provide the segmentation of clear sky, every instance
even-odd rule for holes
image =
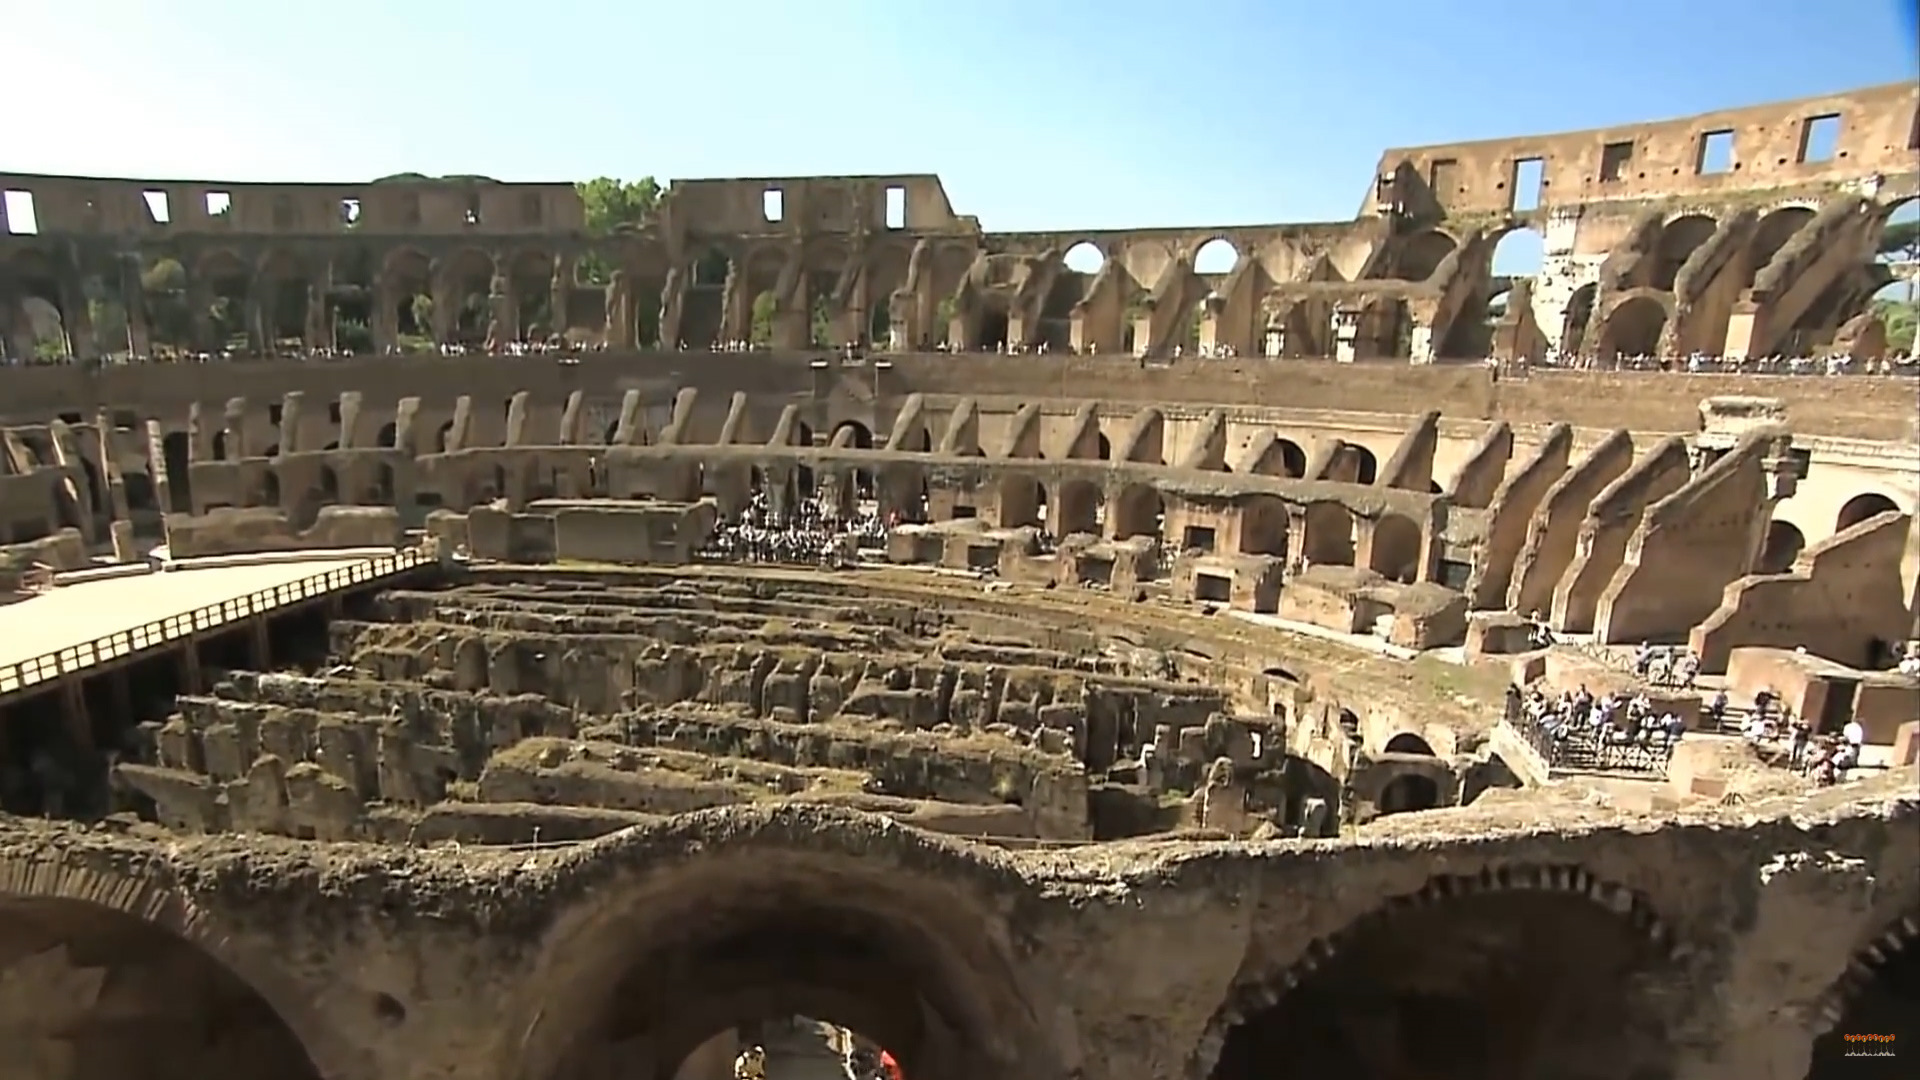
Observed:
[[[7,171],[240,180],[363,180],[404,171],[528,180],[938,172],[956,208],[996,230],[1350,219],[1359,210],[1382,148],[1631,122],[1914,78],[1920,69],[1912,0],[1388,0],[1340,5],[1281,0],[965,0],[684,0],[334,0],[324,3],[223,0],[29,0],[0,9],[0,168]]]

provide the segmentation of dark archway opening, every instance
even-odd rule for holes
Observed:
[[[1399,1080],[1408,1076],[1431,1080],[1632,1080],[1660,1075],[1668,1056],[1655,1002],[1637,990],[1642,976],[1665,963],[1665,952],[1636,919],[1616,914],[1578,890],[1496,888],[1442,900],[1425,891],[1413,902],[1338,943],[1333,955],[1277,1001],[1229,1030],[1211,1080]]]
[[[1843,505],[1836,518],[1836,532],[1845,530],[1881,514],[1898,511],[1898,506],[1890,497],[1876,493],[1866,493],[1853,498]]]
[[[1920,916],[1909,916],[1857,960],[1848,975],[1847,1003],[1835,1027],[1815,1041],[1807,1080],[1849,1080],[1854,1077],[1911,1076],[1912,1065],[1909,1059],[1915,1038],[1920,1038],[1920,949],[1915,946],[1920,934]]]
[[[1419,735],[1409,732],[1403,732],[1392,737],[1383,748],[1385,753],[1396,753],[1435,756],[1434,751],[1429,743]]]
[[[683,919],[680,930],[643,949],[624,970],[585,1040],[571,1048],[554,1077],[594,1075],[609,1062],[619,1061],[629,1076],[676,1077],[689,1066],[732,1057],[756,1043],[769,1051],[768,1077],[845,1074],[794,1070],[801,1063],[839,1067],[823,1049],[822,1042],[850,1041],[873,1051],[884,1047],[912,1080],[1013,1080],[1012,1075],[983,1059],[981,1049],[991,1037],[978,1029],[980,1003],[962,1000],[965,990],[944,979],[943,961],[915,931],[866,911],[805,903],[777,908],[769,900],[722,905],[705,920]],[[779,1070],[778,1054],[789,1058],[789,1072]]]
[[[319,1080],[319,1072],[285,1022],[259,993],[204,951],[161,928],[107,908],[70,900],[8,899],[0,902],[0,965],[44,991],[30,1000],[31,1015],[0,1016],[0,1029],[27,1034],[28,1045],[8,1045],[9,1056],[46,1067],[46,1075],[88,1080],[173,1080],[185,1077],[218,1077],[224,1080]]]
[[[170,432],[163,437],[163,451],[164,471],[169,487],[169,505],[165,509],[170,512],[189,512],[192,507],[190,488],[190,458],[189,435],[184,432]]]
[[[1441,802],[1439,786],[1431,777],[1416,773],[1407,773],[1394,778],[1382,788],[1376,807],[1377,813],[1381,815],[1426,810],[1437,808]]]
[[[1804,535],[1798,527],[1789,522],[1774,520],[1769,525],[1759,562],[1755,569],[1757,573],[1766,574],[1783,573],[1790,569],[1805,545]]]

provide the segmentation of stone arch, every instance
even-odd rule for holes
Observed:
[[[1138,536],[1161,537],[1166,506],[1160,494],[1151,484],[1131,483],[1122,487],[1114,501],[1113,528],[1113,539],[1122,540]]]
[[[1009,471],[1000,476],[996,483],[998,514],[997,526],[1002,528],[1041,527],[1045,524],[1046,499],[1045,486],[1028,473]]]
[[[1060,484],[1057,502],[1058,521],[1054,528],[1055,533],[1062,537],[1079,533],[1099,535],[1104,514],[1104,495],[1098,485],[1086,480],[1067,480]]]
[[[1290,514],[1287,504],[1275,495],[1251,495],[1242,500],[1239,505],[1239,553],[1285,558],[1288,552],[1289,542]]]
[[[829,447],[837,449],[849,449],[870,450],[874,448],[874,437],[870,428],[860,421],[852,419],[842,421],[834,427],[828,443]]]
[[[1754,572],[1762,574],[1775,574],[1787,572],[1806,544],[1804,535],[1798,527],[1788,521],[1774,520],[1769,524],[1760,558]]]
[[[1564,356],[1582,355],[1586,342],[1586,335],[1598,295],[1598,284],[1593,281],[1575,288],[1569,299],[1558,339],[1559,349]]]
[[[1652,355],[1658,352],[1660,339],[1669,317],[1668,305],[1659,298],[1641,292],[1626,296],[1608,312],[1602,324],[1595,351],[1603,359],[1627,355]]]
[[[1422,773],[1409,771],[1400,773],[1382,787],[1376,801],[1376,813],[1380,816],[1434,809],[1442,805],[1441,787],[1433,778]]]
[[[309,269],[297,253],[287,248],[275,246],[265,250],[255,263],[254,278],[262,313],[265,344],[271,349],[281,341],[290,340],[296,350],[303,348],[307,321]]]
[[[1374,523],[1368,568],[1390,579],[1405,584],[1411,584],[1419,580],[1420,556],[1422,541],[1420,527],[1410,519],[1400,514],[1382,514]]]
[[[209,343],[215,351],[229,348],[237,337],[250,336],[247,320],[247,309],[254,285],[254,268],[231,249],[222,247],[208,250],[195,260],[193,276],[199,287],[189,294],[207,301],[206,315],[215,340]]]
[[[1851,958],[1845,971],[1818,1001],[1813,1026],[1815,1037],[1807,1080],[1838,1080],[1863,1074],[1860,1061],[1847,1055],[1882,1048],[1848,1040],[1850,1036],[1869,1034],[1893,1037],[1887,1048],[1904,1057],[1920,1030],[1920,972],[1920,911],[1904,914]]]
[[[397,444],[397,423],[390,421],[381,426],[376,435],[376,446],[383,448],[394,448]]]
[[[1393,1074],[1362,1065],[1361,1052],[1376,1062],[1419,1056],[1431,1080],[1478,1080],[1483,1076],[1550,1074],[1570,1080],[1616,1080],[1663,1061],[1666,1052],[1651,1004],[1633,1000],[1630,979],[1680,959],[1671,931],[1643,896],[1574,866],[1507,866],[1470,876],[1435,876],[1416,892],[1392,898],[1333,934],[1312,941],[1292,963],[1240,984],[1217,1011],[1187,1070],[1191,1080],[1304,1080],[1309,1077]],[[1526,1014],[1558,991],[1572,993],[1601,988],[1579,1007],[1548,1016]],[[1565,1054],[1551,1066],[1497,1052]],[[1483,1046],[1463,1046],[1447,1036],[1484,1035]],[[1518,1044],[1496,1044],[1497,1033],[1518,1030]]]
[[[455,249],[440,262],[434,291],[437,303],[442,300],[452,305],[452,311],[435,311],[433,320],[438,332],[454,340],[475,344],[483,342],[491,315],[489,298],[493,276],[506,270],[497,266],[493,255],[479,248],[468,246]]]
[[[1677,216],[1664,225],[1653,247],[1648,286],[1657,290],[1671,291],[1681,268],[1696,249],[1707,241],[1718,228],[1718,222],[1710,215],[1695,212]]]
[[[1756,276],[1800,229],[1813,219],[1816,211],[1804,206],[1787,206],[1774,210],[1759,220],[1746,245],[1746,257],[1740,284],[1742,289],[1752,287]]]
[[[997,856],[850,811],[787,807],[700,813],[651,829],[629,830],[595,843],[594,858],[572,861],[576,887],[558,886],[574,898],[557,916],[501,1027],[495,1059],[516,1062],[512,1080],[557,1080],[589,1071],[617,1038],[622,1058],[651,1056],[656,1075],[665,1075],[695,1047],[741,1020],[772,1015],[808,1015],[851,1027],[891,1048],[915,1080],[1008,1080],[1050,1070],[1042,1034],[1014,976],[1012,933],[996,909],[1002,894],[1017,887],[1017,875]]]
[[[1458,246],[1454,238],[1439,229],[1429,229],[1403,240],[1393,260],[1392,271],[1386,277],[1409,282],[1425,282],[1436,272],[1441,264]]]
[[[0,1009],[7,1006],[9,976],[27,964],[40,967],[27,978],[29,1022],[48,1019],[45,994],[65,991],[74,996],[62,1005],[91,1004],[86,999],[99,991],[108,963],[92,964],[88,937],[102,933],[150,947],[208,973],[213,990],[227,989],[243,1011],[233,1017],[261,1035],[272,1063],[259,1070],[231,1071],[231,1058],[218,1074],[240,1080],[333,1080],[365,1072],[360,1052],[333,1031],[316,1006],[314,994],[267,958],[249,949],[155,869],[133,875],[81,864],[78,856],[0,858],[0,939],[38,931],[51,940],[45,949],[9,940],[0,945],[0,954],[18,957],[0,972]],[[137,1053],[153,1052],[143,1037]],[[169,982],[169,991],[186,988]]]
[[[1383,748],[1383,753],[1393,753],[1416,754],[1431,757],[1435,756],[1434,750],[1425,738],[1414,732],[1402,732],[1395,735],[1387,741]]]
[[[1843,531],[1880,514],[1900,511],[1897,503],[1889,496],[1876,492],[1867,492],[1855,496],[1844,503],[1836,517],[1835,532]]]
[[[375,302],[391,305],[391,310],[377,313],[376,318],[382,320],[390,319],[400,335],[420,339],[431,338],[433,315],[432,309],[433,263],[426,253],[410,245],[400,245],[388,251],[381,261],[380,274],[382,289],[376,291]]]
[[[1192,266],[1195,273],[1205,276],[1223,275],[1230,274],[1239,263],[1241,253],[1237,245],[1225,235],[1209,237],[1194,249]]]
[[[1109,256],[1101,247],[1089,240],[1081,240],[1067,247],[1063,252],[1061,262],[1069,269],[1079,274],[1092,275],[1099,273],[1104,267]]]

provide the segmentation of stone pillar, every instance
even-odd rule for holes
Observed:
[[[256,274],[249,281],[243,306],[248,349],[252,354],[263,355],[269,352],[272,344],[270,330],[272,323],[267,309],[277,283],[262,275]]]
[[[117,458],[110,414],[103,410],[96,414],[96,429],[101,470],[107,487],[110,518],[115,521],[127,521],[130,515],[123,474]]]
[[[119,289],[127,321],[128,347],[132,355],[139,357],[152,356],[152,346],[146,299],[142,278],[142,264],[138,253],[123,253],[119,260]]]
[[[99,348],[92,323],[88,298],[79,274],[74,271],[62,271],[58,280],[62,325],[66,333],[71,354],[76,360],[89,361],[99,358]]]
[[[213,296],[206,280],[189,267],[187,271],[186,300],[189,309],[190,343],[192,349],[197,352],[209,353],[218,351],[222,343],[217,342],[211,315]]]
[[[569,308],[572,288],[576,273],[576,260],[568,254],[555,257],[550,284],[550,295],[549,300],[551,331],[554,335],[564,336],[571,325]]]
[[[374,307],[371,330],[375,352],[385,354],[397,348],[399,339],[398,297],[391,280],[384,272],[375,272],[371,285]]]
[[[153,485],[156,500],[163,515],[174,510],[171,480],[166,462],[164,436],[160,422],[156,419],[148,419],[145,424],[145,444],[148,469]]]

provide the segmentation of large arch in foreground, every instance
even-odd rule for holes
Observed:
[[[1914,1041],[1920,1038],[1920,908],[1902,916],[1850,959],[1847,969],[1819,1003],[1807,1080],[1844,1080],[1851,1077],[1909,1075],[1912,1069],[1911,1056]]]
[[[998,898],[1019,888],[1012,874],[990,854],[861,813],[819,807],[725,808],[674,819],[654,829],[630,830],[581,849],[558,890],[574,894],[562,902],[514,1015],[502,1025],[502,1059],[516,1061],[513,1080],[565,1080],[611,1058],[667,1078],[689,1054],[727,1029],[798,1014],[853,1029],[891,1050],[914,1080],[1013,1080],[1046,1075],[1044,1039],[1016,976],[1010,929],[996,913]]]
[[[332,1034],[313,1008],[312,995],[269,961],[240,945],[160,875],[104,868],[74,853],[63,858],[0,857],[0,1043],[54,1075],[79,1080],[169,1080],[181,1076],[217,1076],[224,1080],[328,1080],[355,1074],[356,1052]]]
[[[1638,978],[1669,966],[1679,954],[1668,927],[1639,895],[1574,866],[1506,867],[1470,877],[1436,877],[1414,894],[1394,898],[1334,935],[1313,942],[1292,966],[1238,989],[1221,1009],[1189,1066],[1190,1080],[1308,1080],[1335,1075],[1345,1080],[1382,1080],[1410,1074],[1433,1080],[1503,1080],[1549,1074],[1565,1080],[1636,1080],[1657,1075],[1667,1057],[1657,1005],[1636,990]]]

